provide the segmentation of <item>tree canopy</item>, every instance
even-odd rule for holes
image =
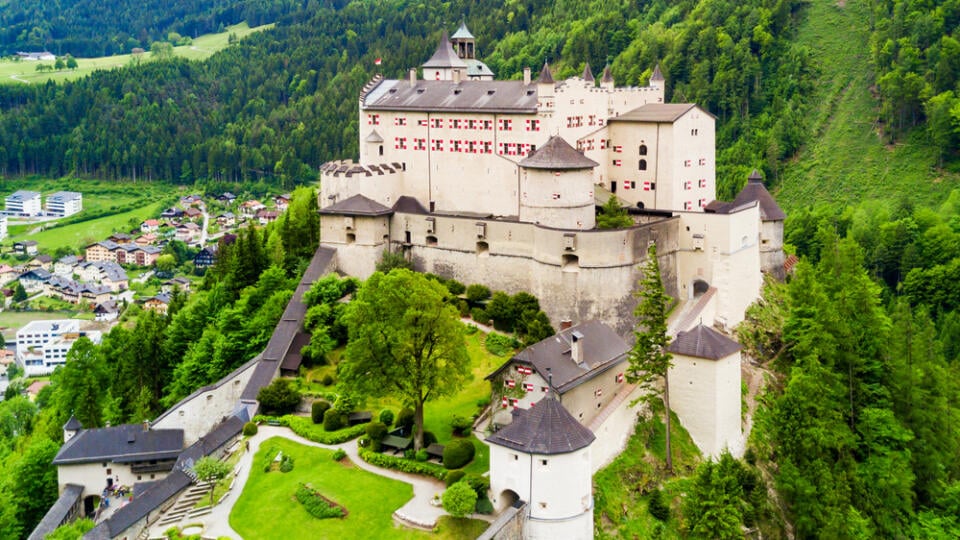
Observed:
[[[375,273],[361,286],[344,314],[344,320],[350,334],[344,357],[339,365],[341,386],[362,394],[375,396],[394,395],[414,407],[415,449],[423,447],[423,406],[427,401],[455,394],[470,377],[469,361],[464,341],[464,331],[457,309],[446,301],[450,294],[444,286],[417,273],[404,269],[395,269],[388,274]]]

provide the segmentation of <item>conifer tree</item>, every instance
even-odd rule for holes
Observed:
[[[629,354],[629,367],[626,375],[629,382],[636,384],[647,391],[647,399],[654,400],[659,393],[657,382],[663,380],[662,396],[665,409],[666,436],[665,441],[666,464],[668,472],[672,472],[672,462],[670,430],[671,426],[669,396],[668,370],[671,365],[672,355],[666,350],[670,340],[667,334],[667,310],[670,300],[663,287],[655,243],[648,247],[647,260],[642,269],[643,275],[634,294],[640,300],[634,311],[636,321],[634,330],[635,342]]]

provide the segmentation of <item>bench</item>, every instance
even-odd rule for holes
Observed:
[[[406,438],[393,435],[387,435],[380,443],[382,448],[387,449],[387,448],[392,449],[398,452],[401,452],[409,448],[412,444],[412,438]]]
[[[432,443],[425,449],[427,454],[431,458],[435,458],[442,462],[444,446],[436,443]]]
[[[353,412],[348,414],[348,426],[354,426],[360,424],[367,423],[371,422],[372,418],[372,412]]]
[[[271,420],[267,420],[267,424],[270,426],[281,426],[281,424],[278,420],[270,419]]]

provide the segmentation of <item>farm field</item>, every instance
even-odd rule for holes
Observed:
[[[81,78],[97,70],[106,70],[126,66],[136,59],[130,54],[96,58],[77,58],[78,67],[74,70],[64,70],[57,72],[38,72],[35,67],[39,64],[53,64],[53,62],[14,61],[7,59],[0,60],[0,84],[25,84],[43,83],[49,80],[60,82]],[[227,46],[230,34],[234,34],[241,39],[249,34],[271,28],[272,24],[251,28],[245,23],[229,26],[224,33],[205,34],[194,39],[191,45],[174,47],[174,55],[193,60],[202,60]],[[146,62],[151,61],[151,52],[147,51],[140,56],[139,61]]]
[[[312,538],[395,539],[438,539],[474,538],[486,528],[487,523],[471,520],[442,519],[436,533],[399,527],[393,522],[392,513],[407,502],[414,494],[409,484],[376,475],[360,469],[347,460],[343,463],[334,461],[331,450],[305,446],[283,438],[272,438],[263,442],[254,458],[251,472],[242,493],[230,515],[230,526],[243,538],[250,540],[292,540]],[[345,518],[318,520],[312,516],[292,497],[300,483],[308,483],[325,496],[344,506],[349,513]],[[278,451],[294,459],[294,469],[286,474],[278,471],[264,472],[263,464],[273,459]],[[263,519],[265,516],[283,516],[283,519]]]

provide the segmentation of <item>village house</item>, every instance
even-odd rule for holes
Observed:
[[[217,200],[226,204],[232,204],[236,200],[237,196],[230,192],[225,192],[216,198]]]
[[[240,206],[240,214],[245,218],[251,218],[255,217],[258,212],[266,208],[266,206],[259,201],[255,200],[249,200],[244,202]]]
[[[153,233],[146,233],[137,237],[135,241],[135,245],[142,247],[154,245],[158,242],[158,238],[157,234]]]
[[[29,401],[35,402],[37,397],[42,389],[50,385],[52,383],[48,380],[38,380],[33,382],[26,388],[25,393]]]
[[[54,54],[47,51],[39,52],[25,52],[19,51],[15,54],[22,60],[27,61],[55,61],[56,57]]]
[[[41,268],[50,271],[53,265],[52,256],[44,254],[39,254],[27,263],[26,267],[30,269]]]
[[[9,265],[5,264],[0,264],[0,284],[5,284],[17,278],[21,272],[19,272],[15,269]]]
[[[54,263],[53,270],[53,274],[65,277],[72,277],[78,264],[80,263],[80,259],[76,256],[72,255],[68,255],[59,259]]]
[[[5,202],[5,213],[9,215],[22,216],[35,216],[40,215],[42,211],[41,204],[41,196],[39,192],[19,190],[6,197]]]
[[[277,212],[281,213],[286,211],[290,203],[292,198],[291,194],[282,194],[274,197],[274,205]]]
[[[104,241],[89,245],[85,249],[84,259],[88,262],[109,261],[116,262],[116,257],[113,252],[120,246],[116,242],[109,240]]]
[[[193,207],[185,208],[184,215],[189,219],[197,219],[202,218],[203,212],[197,208]]]
[[[79,213],[82,209],[82,194],[77,192],[60,191],[47,196],[46,201],[46,207],[48,214],[61,217],[66,217]]]
[[[161,212],[161,217],[166,219],[177,218],[181,217],[184,211],[179,208],[175,207],[171,207]]]
[[[182,292],[189,292],[191,288],[191,282],[187,277],[178,276],[164,282],[161,286],[161,292],[168,294],[172,294],[174,290],[178,290]]]
[[[151,311],[160,315],[167,315],[171,297],[167,294],[161,293],[154,296],[146,298],[143,302],[143,308],[146,310]]]
[[[236,216],[231,212],[224,212],[216,217],[216,221],[219,226],[224,227],[230,227],[236,225]]]
[[[140,228],[141,233],[147,233],[158,232],[160,225],[160,221],[156,219],[148,219],[141,223]]]
[[[28,294],[32,294],[43,291],[51,276],[49,272],[38,267],[37,269],[29,270],[20,275],[19,280],[20,283]]]
[[[96,304],[93,310],[96,322],[108,322],[116,320],[119,315],[119,308],[114,300],[107,300]]]
[[[48,320],[32,321],[18,330],[16,334],[16,349],[17,361],[24,369],[26,376],[43,376],[51,373],[56,366],[65,364],[67,354],[75,341],[82,336],[88,337],[95,343],[99,343],[101,335],[98,331],[82,332],[79,327],[79,321],[75,319],[64,319],[62,320]]]
[[[107,240],[115,243],[119,245],[122,245],[130,243],[133,241],[133,237],[129,234],[121,232],[117,232],[110,235]]]
[[[46,284],[45,292],[49,296],[61,299],[74,304],[86,303],[95,304],[110,299],[111,293],[117,291],[106,284],[99,284],[76,281],[72,279],[56,275],[54,274]]]
[[[264,226],[277,220],[278,216],[278,212],[273,210],[261,210],[255,215],[260,225]]]
[[[207,268],[214,265],[216,261],[217,245],[211,245],[201,249],[194,258],[193,262],[196,268]]]
[[[15,255],[22,256],[29,256],[36,255],[38,251],[38,242],[31,240],[19,241],[13,244],[13,250]]]

